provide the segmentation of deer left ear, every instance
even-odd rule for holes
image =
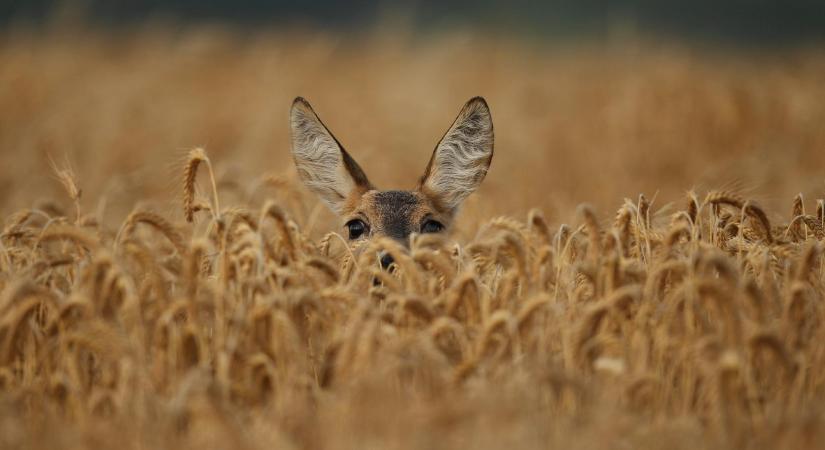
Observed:
[[[467,102],[434,150],[426,170],[420,182],[419,189],[451,213],[455,211],[464,199],[478,187],[485,177],[493,157],[494,139],[493,125],[490,110],[485,100],[481,97],[475,97]]]
[[[333,211],[340,214],[346,199],[352,192],[374,189],[363,170],[325,126],[307,101],[300,97],[294,100],[290,114],[293,158],[300,177],[308,188],[317,194],[321,199]]]

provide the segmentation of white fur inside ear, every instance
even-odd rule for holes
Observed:
[[[486,174],[492,159],[494,138],[492,119],[486,103],[482,98],[476,98],[469,101],[461,111],[453,124],[439,143],[434,152],[422,184],[429,192],[436,195],[447,208],[454,209],[479,186]]]
[[[291,111],[292,154],[300,177],[307,187],[318,195],[334,212],[339,213],[345,199],[356,186],[355,182],[344,165],[342,149],[311,108],[308,103],[301,100],[296,100]]]

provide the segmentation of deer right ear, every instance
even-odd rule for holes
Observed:
[[[339,214],[347,197],[356,190],[366,191],[373,188],[362,169],[344,149],[315,113],[309,103],[301,97],[297,97],[293,102],[290,115],[292,148],[293,157],[300,177],[307,187],[319,196],[330,209]]]
[[[450,212],[455,212],[462,201],[477,188],[485,177],[492,160],[494,138],[492,118],[486,101],[480,97],[475,97],[466,103],[449,129],[435,148],[424,175],[420,181],[419,188]]]

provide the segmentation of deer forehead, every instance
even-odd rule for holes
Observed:
[[[402,238],[407,236],[414,231],[418,231],[422,220],[429,215],[433,215],[435,211],[428,198],[418,191],[389,190],[385,191],[370,190],[362,195],[354,208],[353,215],[363,216],[370,223],[370,227],[376,232],[388,235],[388,236]]]

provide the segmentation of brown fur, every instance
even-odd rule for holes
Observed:
[[[416,190],[377,190],[370,182],[362,169],[327,128],[305,99],[298,97],[293,103],[291,114],[293,155],[300,177],[331,209],[342,217],[344,226],[354,220],[362,220],[368,229],[360,238],[389,237],[407,246],[411,233],[420,233],[427,220],[437,221],[444,229],[448,229],[461,202],[478,187],[485,176],[493,156],[493,129],[489,109],[483,98],[476,97],[467,102],[435,148]]]
[[[437,207],[433,200],[420,191],[385,191],[371,190],[358,197],[358,201],[341,215],[345,223],[358,218],[363,221],[369,226],[369,238],[385,236],[395,239],[406,245],[409,234],[419,232],[425,220],[431,219],[440,222],[447,230],[452,220],[452,215],[445,213]]]

